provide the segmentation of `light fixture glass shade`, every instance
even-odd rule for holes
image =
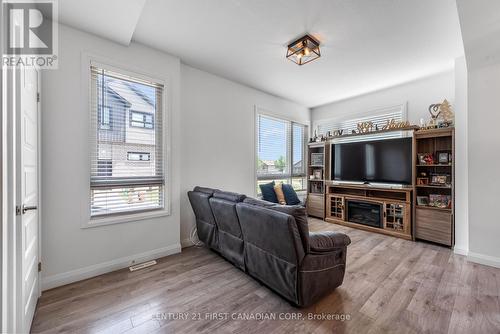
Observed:
[[[312,61],[320,57],[321,55],[319,46],[319,42],[317,41],[309,35],[306,35],[293,42],[288,45],[287,53],[286,57],[297,64],[302,65]]]

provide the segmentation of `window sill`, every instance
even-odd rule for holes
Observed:
[[[109,225],[134,222],[149,219],[170,216],[170,211],[163,209],[162,210],[158,210],[136,213],[127,214],[111,216],[107,216],[100,218],[92,218],[85,224],[81,226],[82,229],[91,228]]]

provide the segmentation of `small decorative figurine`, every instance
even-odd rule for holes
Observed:
[[[432,119],[435,120],[439,117],[440,112],[440,108],[441,104],[431,104],[428,109]]]
[[[448,122],[453,123],[454,119],[454,114],[452,110],[452,107],[449,102],[445,99],[440,105],[439,110],[439,116],[444,122]]]

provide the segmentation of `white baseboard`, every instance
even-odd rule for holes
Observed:
[[[177,243],[173,245],[121,258],[94,265],[54,275],[42,278],[42,291],[50,289],[96,276],[117,270],[125,268],[131,265],[133,260],[136,263],[140,263],[181,252],[181,245]]]
[[[465,249],[454,247],[453,252],[454,250],[454,253],[459,255],[468,256],[469,252],[468,249]]]
[[[190,238],[186,238],[186,239],[181,240],[181,244],[182,248],[186,248],[194,246],[195,245],[191,242]]]
[[[494,267],[499,268],[500,268],[500,258],[498,257],[491,256],[478,253],[470,252],[468,252],[468,256],[467,257],[468,261],[477,263]]]

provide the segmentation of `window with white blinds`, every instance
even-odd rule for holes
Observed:
[[[301,124],[278,118],[261,114],[257,114],[257,192],[260,193],[259,184],[266,183],[272,181],[292,184],[295,190],[299,191],[306,189],[306,182],[305,178],[306,174],[305,155],[308,134],[306,125]]]
[[[163,99],[164,85],[155,82],[105,69],[93,64],[90,69],[91,73],[90,114],[91,126],[90,145],[91,149],[90,202],[91,217],[98,217],[113,214],[119,214],[164,208],[165,198],[165,185],[163,143]]]
[[[372,111],[365,116],[352,118],[334,119],[323,121],[319,121],[317,124],[318,135],[327,135],[328,131],[333,132],[337,130],[343,130],[343,134],[350,134],[352,131],[357,129],[357,124],[363,122],[372,122],[374,127],[377,125],[380,130],[389,121],[393,119],[397,122],[404,121],[406,120],[406,109],[404,104],[402,104]],[[380,139],[399,138],[405,134],[401,131],[397,131],[393,132],[377,133],[371,135],[367,135],[335,139],[336,142],[369,141],[370,140]]]

